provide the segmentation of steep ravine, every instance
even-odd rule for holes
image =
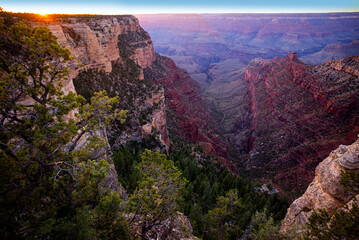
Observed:
[[[207,91],[217,104],[219,111],[223,112],[224,118],[220,127],[240,152],[240,160],[244,168],[254,177],[262,177],[271,179],[281,186],[296,193],[304,191],[314,176],[314,170],[318,163],[340,144],[349,144],[354,141],[359,130],[358,126],[359,114],[359,98],[358,94],[359,84],[358,72],[359,62],[358,57],[351,57],[340,60],[329,61],[317,66],[309,66],[298,60],[296,53],[292,53],[283,58],[276,58],[268,60],[258,58],[251,61],[246,67],[243,75],[239,75],[236,80],[228,82],[219,82]]]
[[[196,142],[203,146],[205,151],[220,157],[227,167],[235,169],[232,163],[228,161],[228,144],[220,134],[217,123],[210,109],[200,88],[199,84],[192,80],[188,73],[184,70],[177,67],[173,61],[169,58],[156,55],[156,61],[148,68],[144,69],[145,77],[165,87],[166,105],[168,108],[168,118],[170,127],[180,136],[191,142]]]

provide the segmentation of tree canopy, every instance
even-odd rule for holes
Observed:
[[[143,223],[142,226],[142,238],[147,239],[145,234],[155,226],[160,224],[164,220],[174,217],[178,208],[178,202],[181,196],[181,191],[183,191],[186,183],[186,180],[181,176],[181,172],[176,168],[171,160],[167,160],[165,155],[158,152],[153,152],[146,149],[141,156],[142,160],[136,167],[139,173],[140,179],[138,185],[138,187],[130,198],[134,211],[133,221],[136,217],[140,217]]]
[[[127,112],[114,109],[113,105],[119,100],[105,96],[106,92],[96,93],[88,104],[84,102],[84,98],[72,92],[64,93],[61,88],[67,80],[68,72],[67,66],[71,60],[70,52],[59,45],[55,36],[44,26],[32,28],[21,22],[8,26],[0,18],[0,169],[1,173],[0,184],[0,217],[3,224],[0,230],[4,238],[30,239],[37,238],[56,238],[87,239],[86,235],[103,224],[99,219],[107,209],[106,204],[120,203],[120,197],[100,188],[109,168],[109,164],[104,160],[108,150],[105,140],[97,133],[104,130],[115,117],[124,120]],[[118,221],[123,232],[128,232],[127,227]],[[102,239],[106,238],[100,233],[112,235],[105,231],[98,231]],[[77,147],[80,141],[84,142],[81,147]],[[113,216],[114,220],[121,216]]]

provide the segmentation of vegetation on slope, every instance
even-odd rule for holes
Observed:
[[[239,236],[243,235],[250,224],[253,216],[257,212],[266,212],[267,217],[273,216],[274,227],[285,216],[288,205],[288,201],[280,197],[276,194],[272,195],[257,193],[255,189],[258,186],[249,180],[244,179],[231,173],[222,165],[220,161],[213,156],[205,154],[201,146],[185,142],[179,138],[171,140],[173,144],[169,154],[168,158],[172,160],[176,166],[188,182],[182,196],[183,198],[179,205],[179,210],[189,217],[195,235],[207,239],[215,239],[219,236],[218,227],[213,224],[217,217],[214,213],[219,211],[223,211],[223,202],[229,195],[233,196],[234,192],[239,203],[235,211],[224,212],[222,217],[224,220],[223,225],[230,225],[231,227],[226,229],[226,236],[222,239],[235,239]],[[135,167],[141,163],[141,152],[145,151],[146,144],[140,144],[132,143],[114,152],[113,158],[120,181],[130,194],[138,187],[138,172]]]
[[[9,26],[0,22],[0,46],[1,50],[0,69],[1,138],[0,163],[1,176],[0,201],[1,235],[6,239],[130,239],[134,237],[149,238],[149,232],[169,219],[174,219],[177,210],[184,212],[190,219],[196,235],[208,239],[235,239],[244,234],[253,214],[266,208],[276,221],[284,217],[287,203],[276,195],[256,194],[254,184],[230,173],[215,157],[204,154],[203,150],[181,140],[173,139],[173,147],[168,156],[146,150],[157,145],[155,136],[153,141],[143,141],[139,148],[137,143],[120,146],[113,156],[120,182],[124,183],[131,197],[127,200],[116,191],[112,192],[103,185],[103,180],[107,177],[110,166],[107,151],[106,142],[95,133],[104,130],[112,125],[115,118],[120,122],[124,122],[125,112],[116,110],[113,106],[120,104],[117,97],[111,98],[107,97],[104,91],[87,97],[88,104],[83,98],[72,93],[64,94],[60,89],[67,73],[65,65],[69,59],[69,51],[60,47],[55,38],[46,27],[37,27],[33,29],[19,22]],[[82,136],[88,136],[82,149],[76,147]],[[172,233],[168,228],[162,237],[170,237]],[[78,113],[74,119],[68,116],[77,109]],[[88,71],[98,77],[105,73]],[[141,221],[140,232],[135,226]],[[213,224],[218,223],[220,228]]]
[[[121,213],[113,210],[120,207],[122,200],[117,192],[111,192],[102,186],[109,169],[109,163],[105,161],[106,143],[95,132],[104,131],[108,124],[116,117],[123,122],[126,112],[113,109],[113,105],[118,102],[117,98],[108,98],[105,92],[95,93],[88,104],[84,104],[84,98],[73,93],[64,94],[60,89],[67,73],[66,63],[70,58],[70,52],[60,47],[52,33],[45,27],[30,28],[20,21],[8,27],[0,18],[0,91],[1,119],[0,124],[1,132],[0,169],[1,173],[0,184],[0,217],[2,224],[0,231],[3,239],[111,239],[116,236],[130,237],[128,224]],[[80,149],[76,147],[83,136],[87,136],[86,144]],[[75,118],[69,118],[70,114],[74,114],[78,110]]]

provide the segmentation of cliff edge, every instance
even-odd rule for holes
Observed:
[[[353,192],[345,192],[340,182],[341,176],[341,172],[349,169],[356,172],[359,172],[359,140],[348,146],[340,145],[336,150],[332,151],[328,157],[317,166],[315,173],[315,177],[312,183],[308,187],[303,196],[295,200],[290,206],[286,216],[282,225],[282,230],[286,230],[293,226],[299,227],[304,225],[313,211],[317,209],[325,209],[330,214],[350,202],[353,196]],[[355,196],[358,200],[359,195]]]

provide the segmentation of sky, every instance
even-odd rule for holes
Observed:
[[[5,11],[20,12],[28,12],[44,14],[58,13],[79,14],[77,13],[98,14],[132,14],[175,13],[281,13],[314,12],[359,12],[359,0],[266,0],[1,0],[0,5]]]

